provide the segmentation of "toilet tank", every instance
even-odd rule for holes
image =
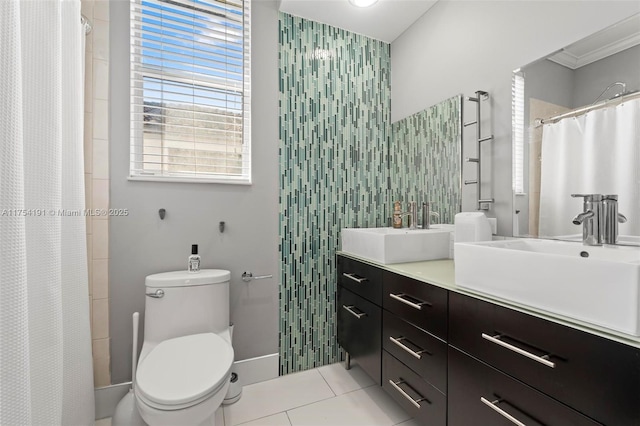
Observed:
[[[146,294],[158,295],[164,292],[163,297],[155,297],[145,296],[144,335],[144,342],[155,343],[168,339],[193,334],[211,332],[219,334],[228,329],[230,320],[229,315],[229,286],[230,272],[225,270],[211,269],[203,269],[196,273],[192,273],[185,271],[178,271],[155,274],[145,277]]]

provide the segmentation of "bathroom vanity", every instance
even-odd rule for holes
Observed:
[[[337,257],[338,271],[338,342],[353,359],[409,413],[423,425],[598,425],[628,426],[640,424],[640,338],[625,335],[499,299],[492,299],[455,286],[453,261],[445,260],[384,265],[340,253]]]

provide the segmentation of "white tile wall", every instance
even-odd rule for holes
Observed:
[[[81,11],[93,25],[93,31],[86,37],[85,52],[85,107],[84,124],[85,190],[87,209],[109,209],[109,133],[108,129],[109,69],[109,2],[105,0],[81,0]],[[90,305],[93,348],[94,383],[97,388],[111,384],[110,367],[109,311],[108,266],[109,262],[108,239],[109,222],[108,217],[87,217],[87,238]]]

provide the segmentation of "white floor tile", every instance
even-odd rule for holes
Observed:
[[[286,413],[282,412],[274,415],[265,417],[251,421],[246,423],[243,423],[239,426],[292,426]]]
[[[100,419],[95,421],[95,426],[111,426],[111,418],[103,418],[105,419]]]
[[[333,398],[288,411],[287,413],[293,426],[391,426],[409,419],[409,415],[399,406],[378,386],[372,386],[367,388],[344,394]]]
[[[333,397],[335,395],[317,370],[310,370],[304,372],[287,375],[271,380],[250,385],[243,388],[243,395],[239,401],[234,404],[224,407],[225,426],[232,426],[271,415]]]
[[[374,381],[357,365],[352,365],[351,370],[346,370],[343,363],[337,363],[318,368],[318,370],[327,382],[336,395],[341,395],[345,393],[364,388],[369,386],[374,385]]]

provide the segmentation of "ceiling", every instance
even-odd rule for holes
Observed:
[[[391,43],[438,1],[436,0],[380,0],[372,6],[367,8],[354,7],[348,0],[281,0],[279,10],[286,13],[330,25],[386,42]]]

